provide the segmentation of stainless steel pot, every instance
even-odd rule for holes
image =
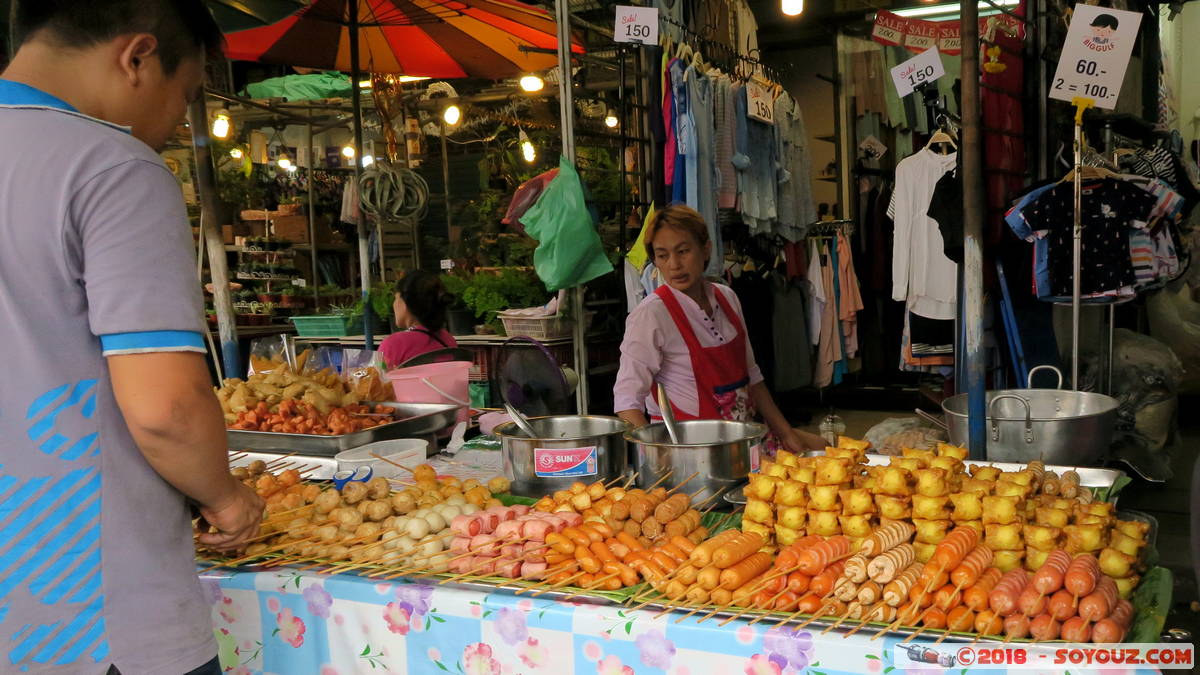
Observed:
[[[679,444],[671,443],[665,424],[658,423],[639,428],[626,434],[626,439],[634,445],[634,466],[639,487],[647,488],[671,472],[662,485],[673,488],[695,474],[684,489],[690,494],[704,488],[693,497],[693,503],[703,501],[713,494],[724,493],[746,480],[747,474],[756,468],[761,443],[768,429],[762,424],[715,420],[676,421],[679,436]]]
[[[1097,465],[1103,460],[1111,444],[1118,404],[1116,399],[1102,394],[1054,389],[1016,389],[987,392],[987,459],[992,461],[1023,462],[1040,459],[1046,463],[1080,466]],[[968,441],[967,394],[959,394],[944,400],[943,405],[950,441],[958,445],[966,445]],[[1058,374],[1060,388],[1062,384],[1062,373],[1051,366],[1039,366],[1030,371],[1030,382],[1035,371],[1045,368],[1053,370]]]
[[[566,415],[532,418],[528,420],[537,438],[530,438],[511,421],[500,425],[493,431],[500,439],[505,474],[511,479],[514,494],[538,497],[568,488],[575,481],[590,483],[600,480],[608,481],[622,475],[628,466],[627,453],[624,435],[629,428],[627,423],[615,417]]]

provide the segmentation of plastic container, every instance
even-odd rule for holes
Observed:
[[[376,442],[338,453],[335,457],[337,464],[337,471],[354,471],[362,466],[371,466],[375,476],[389,478],[405,479],[410,475],[405,470],[372,456],[372,453],[411,468],[426,461],[428,441],[420,439],[396,439]]]
[[[537,317],[515,316],[507,316],[501,313],[499,317],[503,324],[506,335],[511,336],[523,336],[542,340],[568,336],[571,332],[573,324],[571,320],[561,315],[556,315]]]
[[[468,377],[472,363],[468,361],[450,361],[416,366],[389,371],[387,375],[393,386],[395,397],[398,402],[420,403],[448,403],[461,406],[457,416],[458,421],[465,421],[469,419],[470,398]]]
[[[335,315],[315,315],[311,316],[294,316],[289,319],[295,326],[299,337],[341,337],[347,335],[347,324],[345,316]]]

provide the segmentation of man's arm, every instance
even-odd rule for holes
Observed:
[[[202,516],[220,533],[201,535],[202,543],[221,549],[236,548],[257,533],[263,510],[263,502],[255,493],[232,477],[228,469],[226,432],[221,409],[212,389],[204,355],[193,352],[156,352],[111,356],[107,358],[116,399],[133,438],[147,461],[159,475],[200,506]]]

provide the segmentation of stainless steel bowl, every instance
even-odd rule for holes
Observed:
[[[747,475],[756,468],[761,443],[768,430],[762,424],[715,420],[690,420],[677,422],[680,444],[672,444],[664,423],[653,424],[631,431],[624,437],[635,446],[634,468],[638,475],[637,484],[644,489],[671,472],[662,485],[672,488],[687,480],[686,492],[695,494],[692,502],[702,501],[714,494],[723,494],[746,480]]]
[[[499,425],[493,432],[500,438],[505,474],[510,478],[514,494],[538,497],[568,488],[575,481],[589,483],[599,480],[609,481],[623,474],[628,465],[624,435],[630,425],[615,417],[566,415],[530,418],[529,422],[538,438],[529,438],[512,421]]]

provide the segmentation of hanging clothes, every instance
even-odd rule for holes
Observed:
[[[732,209],[736,207],[738,178],[737,173],[731,161],[734,154],[734,142],[736,131],[734,93],[734,84],[728,76],[722,74],[715,77],[714,94],[715,157],[715,169],[718,176],[717,191],[717,205],[719,209]]]
[[[809,225],[817,220],[811,180],[812,171],[808,140],[802,112],[798,103],[784,91],[775,99],[774,108],[776,150],[780,168],[778,174],[778,202],[777,206],[779,225],[776,232],[790,241],[798,241],[804,237]]]
[[[774,315],[773,330],[775,363],[774,368],[774,391],[787,392],[807,386],[812,383],[812,367],[810,351],[807,347],[809,338],[806,321],[792,320],[792,318],[806,316],[805,292],[800,283],[788,279],[779,274],[772,275]]]
[[[957,306],[957,265],[944,254],[944,244],[937,222],[927,215],[937,181],[955,165],[957,153],[942,155],[927,149],[923,149],[897,164],[895,187],[887,214],[894,220],[892,300],[904,301],[912,312],[932,319],[954,319]]]
[[[740,87],[736,97],[737,120],[737,141],[733,164],[739,172],[738,189],[738,207],[745,223],[752,233],[772,234],[773,221],[777,218],[776,192],[778,185],[776,170],[778,160],[772,126],[748,117],[747,112],[748,101],[746,87]]]
[[[681,60],[673,59],[668,68],[673,106],[673,114],[672,121],[674,125],[675,141],[674,172],[672,178],[672,201],[687,202],[687,171],[685,155],[692,150],[695,144],[694,126],[688,106],[687,86],[684,78],[688,65]]]
[[[857,313],[864,308],[857,277],[855,272],[850,242],[842,231],[838,231],[836,238],[836,245],[838,266],[837,270],[839,283],[839,318],[844,339],[844,350],[847,357],[852,358],[858,355]]]
[[[705,221],[713,248],[706,272],[708,276],[720,276],[724,256],[724,248],[717,216],[717,199],[714,187],[717,179],[717,173],[714,163],[714,100],[713,81],[694,67],[689,67],[685,73],[686,86],[689,102],[688,108],[691,122],[691,138],[693,143],[686,158],[686,169],[688,177],[688,204],[697,210]]]

